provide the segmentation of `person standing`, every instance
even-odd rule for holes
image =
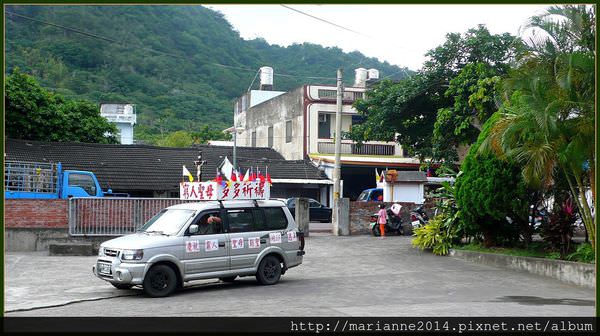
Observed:
[[[381,238],[385,238],[385,227],[387,220],[387,213],[385,209],[385,205],[384,204],[380,204],[379,206],[380,210],[378,212],[378,221],[377,221],[380,227],[380,232]]]

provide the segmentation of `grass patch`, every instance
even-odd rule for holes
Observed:
[[[560,253],[556,251],[549,251],[546,245],[542,242],[533,242],[526,248],[510,247],[495,247],[487,248],[478,243],[472,243],[464,245],[457,245],[453,247],[454,249],[487,253],[492,253],[516,256],[531,257],[550,259],[560,259]],[[581,244],[573,246],[580,253],[572,253],[567,259],[571,261],[591,263],[595,262],[592,254],[591,258],[585,246],[587,244]]]

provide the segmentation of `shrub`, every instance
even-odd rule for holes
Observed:
[[[488,135],[493,122],[497,119],[497,114],[485,123],[477,141],[470,149],[461,167],[461,172],[456,181],[456,204],[460,212],[460,230],[468,235],[475,236],[484,235],[484,244],[488,247],[500,244],[510,245],[518,240],[520,227],[527,225],[528,195],[519,167],[513,163],[499,158],[489,151],[479,150]],[[511,217],[511,221],[507,221],[507,217]]]
[[[575,252],[570,254],[567,256],[567,260],[580,262],[591,263],[595,260],[595,252],[590,243],[584,243],[580,245],[579,246]]]
[[[454,228],[444,226],[445,220],[444,216],[438,215],[430,220],[427,225],[414,229],[414,235],[415,237],[412,242],[413,247],[420,248],[421,250],[428,249],[432,249],[434,254],[439,255],[447,255],[452,246],[452,242],[456,236]]]

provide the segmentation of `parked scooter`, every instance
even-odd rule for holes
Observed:
[[[547,209],[542,205],[537,206],[533,205],[530,205],[529,220],[530,225],[535,231],[539,231],[542,225],[549,222],[549,215]]]
[[[413,228],[418,228],[427,224],[429,220],[429,218],[424,209],[423,210],[423,205],[419,205],[410,212],[411,220],[411,224]]]
[[[385,227],[385,234],[388,235],[388,234],[395,233],[399,235],[403,235],[404,233],[402,225],[402,221],[400,215],[400,211],[402,207],[400,204],[393,204],[390,208],[386,209],[387,215],[387,221]],[[370,219],[370,223],[371,233],[375,236],[381,236],[380,227],[378,223],[378,217],[377,213],[371,215]]]

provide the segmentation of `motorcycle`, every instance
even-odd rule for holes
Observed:
[[[395,233],[403,236],[404,232],[402,224],[402,220],[400,216],[400,211],[402,206],[398,204],[393,204],[390,208],[386,209],[387,217],[386,223],[384,227],[386,236],[388,234]],[[377,213],[370,215],[370,223],[371,233],[375,236],[381,236],[380,227],[378,221],[378,214]]]
[[[413,228],[418,228],[427,224],[429,220],[429,218],[424,209],[423,210],[423,205],[419,205],[410,212],[411,220],[411,224]]]
[[[533,205],[530,205],[530,212],[528,217],[530,226],[536,231],[540,230],[542,225],[549,222],[549,215],[547,209],[542,205],[537,206]]]

